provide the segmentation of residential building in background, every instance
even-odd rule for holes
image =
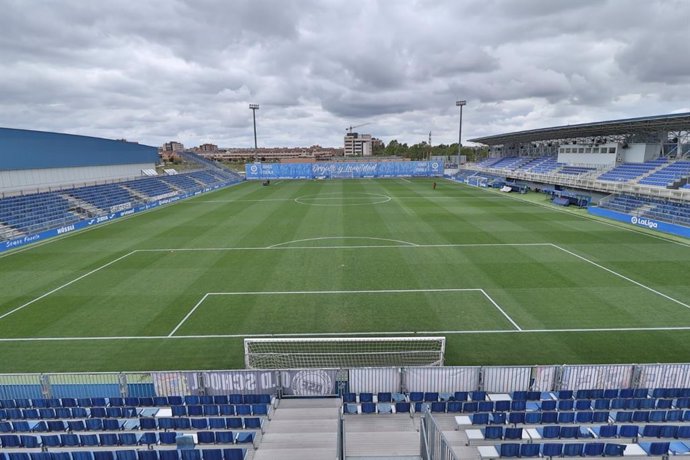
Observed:
[[[164,152],[175,152],[184,151],[184,146],[183,144],[176,141],[172,141],[164,144],[161,150]]]
[[[372,143],[372,138],[371,134],[362,134],[355,132],[348,132],[344,138],[344,156],[371,156],[373,152]]]

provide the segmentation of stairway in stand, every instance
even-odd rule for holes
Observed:
[[[339,411],[341,402],[337,397],[326,399],[282,399],[277,407],[253,456],[253,460],[279,459],[284,460],[320,460],[335,459],[337,450],[337,435]]]

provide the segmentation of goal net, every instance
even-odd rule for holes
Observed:
[[[444,361],[445,337],[373,337],[359,338],[350,337],[346,338],[244,338],[245,364],[246,368],[263,369],[364,367],[411,366],[442,366]]]

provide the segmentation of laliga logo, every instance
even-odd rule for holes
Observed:
[[[647,227],[651,229],[655,229],[658,228],[658,224],[655,222],[651,220],[644,218],[638,218],[637,216],[633,216],[632,218],[631,216],[631,223],[635,225],[638,225]]]
[[[438,170],[439,164],[436,162],[432,163],[432,169],[436,170],[437,168]]]
[[[258,171],[258,167],[256,165],[252,165],[251,167],[250,165],[250,172],[252,173],[256,173]]]

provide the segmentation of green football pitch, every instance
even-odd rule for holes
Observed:
[[[443,181],[434,191],[431,180],[280,181],[267,187],[249,182],[0,256],[0,372],[121,371],[172,369],[222,369],[243,367],[243,338],[249,336],[395,336],[416,334],[446,337],[446,365],[685,362],[690,360],[690,245],[614,223],[601,221],[517,197]]]

